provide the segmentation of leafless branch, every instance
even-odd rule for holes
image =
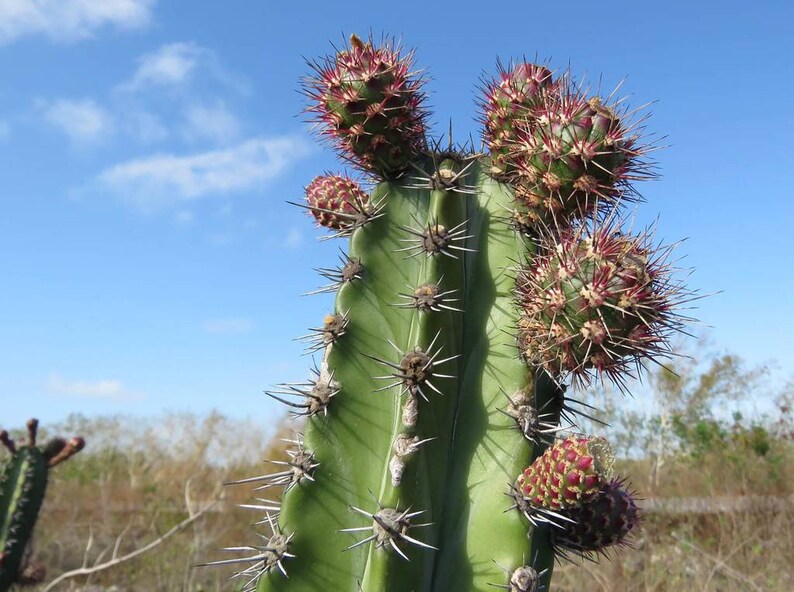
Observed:
[[[221,499],[220,492],[216,492],[215,498],[203,507],[195,508],[190,496],[190,479],[185,485],[185,500],[188,516],[169,530],[144,546],[124,555],[118,556],[121,543],[130,525],[119,534],[114,545],[112,554],[110,559],[101,563],[95,563],[92,567],[87,567],[87,559],[88,553],[93,543],[92,533],[89,534],[89,541],[86,547],[85,557],[83,567],[63,573],[50,582],[43,588],[42,592],[49,592],[62,582],[72,578],[86,576],[109,569],[136,558],[158,547],[171,537],[187,527],[211,510]]]
[[[714,570],[718,569],[728,576],[734,579],[742,582],[759,592],[763,592],[763,589],[744,574],[732,568],[726,564],[724,560],[714,556],[699,547],[690,541],[688,541],[673,533],[672,537],[679,542],[695,551],[702,556],[715,563]]]

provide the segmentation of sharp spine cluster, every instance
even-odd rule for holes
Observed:
[[[198,566],[218,566],[227,565],[250,564],[248,567],[236,573],[232,577],[244,580],[241,592],[254,592],[262,575],[278,570],[285,577],[289,577],[284,564],[286,559],[294,559],[295,555],[289,552],[294,533],[287,535],[282,533],[272,513],[266,512],[266,520],[272,532],[270,536],[259,535],[265,544],[260,545],[251,545],[225,548],[224,551],[236,553],[254,553],[242,557],[205,563]]]
[[[318,289],[307,293],[306,295],[313,295],[323,293],[332,293],[337,291],[344,285],[362,278],[364,273],[364,268],[359,259],[352,258],[347,255],[343,254],[340,258],[341,265],[337,268],[319,268],[317,272],[332,283],[325,285]]]
[[[290,457],[288,461],[266,461],[276,465],[286,467],[284,470],[225,483],[229,485],[256,483],[263,482],[253,490],[258,491],[275,487],[284,487],[286,492],[306,481],[314,482],[313,472],[319,465],[312,452],[305,449],[301,438],[293,440],[284,440],[288,443],[295,445],[295,449],[288,449],[286,454]]]
[[[332,400],[341,390],[341,384],[334,378],[333,373],[325,365],[320,369],[316,368],[312,369],[312,376],[307,382],[281,384],[274,390],[264,392],[267,396],[292,408],[291,414],[295,418],[303,416],[309,417],[319,414],[327,415],[329,406]]]
[[[412,238],[399,239],[400,242],[411,243],[411,245],[397,250],[397,252],[407,251],[411,253],[405,258],[410,258],[425,254],[428,258],[440,254],[455,259],[459,257],[452,251],[463,252],[472,252],[459,244],[473,237],[466,234],[465,221],[454,227],[449,229],[435,221],[429,223],[423,228],[402,227],[406,232],[410,234]]]
[[[340,532],[349,533],[372,531],[371,535],[349,546],[346,550],[350,550],[372,541],[375,542],[376,547],[390,549],[406,561],[410,561],[398,543],[404,543],[427,549],[436,550],[436,548],[408,535],[410,528],[417,528],[432,525],[428,523],[412,525],[410,520],[424,513],[424,511],[411,512],[410,509],[402,510],[394,508],[380,508],[376,513],[371,513],[356,507],[350,506],[352,510],[372,520],[372,526],[356,527],[341,529]]]
[[[454,289],[445,291],[441,290],[441,279],[437,283],[429,282],[421,285],[414,289],[409,293],[398,293],[400,297],[408,301],[408,302],[394,304],[394,306],[406,308],[414,308],[423,312],[439,312],[442,310],[448,310],[458,312],[463,312],[462,309],[451,306],[448,304],[459,302],[458,298],[450,298],[459,291]]]

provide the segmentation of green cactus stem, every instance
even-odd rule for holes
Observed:
[[[14,584],[30,576],[23,573],[25,556],[46,492],[50,469],[71,457],[85,446],[82,438],[73,438],[67,442],[60,438],[54,438],[43,447],[38,447],[36,442],[38,422],[35,418],[27,422],[28,438],[26,443],[18,446],[5,430],[0,431],[0,441],[10,454],[0,468],[0,592],[6,592]]]
[[[636,523],[636,507],[611,484],[611,454],[603,438],[565,434],[590,406],[567,395],[567,382],[580,383],[593,372],[618,381],[627,364],[662,352],[668,330],[679,327],[670,307],[677,302],[675,287],[649,247],[618,233],[613,210],[606,226],[596,199],[624,193],[642,150],[612,109],[593,98],[581,104],[567,77],[552,82],[547,68],[523,64],[486,89],[485,139],[491,155],[426,140],[420,81],[411,75],[410,56],[353,37],[349,46],[319,66],[307,86],[320,131],[349,162],[382,180],[368,196],[340,176],[322,176],[307,186],[307,208],[320,225],[351,240],[339,267],[319,270],[330,282],[313,292],[337,292],[334,310],[304,338],[320,359],[306,383],[282,385],[267,393],[305,419],[304,433],[296,435],[290,457],[265,474],[236,481],[254,485],[257,491],[285,490],[281,504],[262,501],[268,531],[260,544],[229,548],[242,556],[213,563],[238,565],[244,591],[477,592],[500,588],[514,592],[548,592],[555,560],[566,546],[584,553],[623,540]],[[547,193],[538,205],[525,200],[527,170],[544,184],[542,144],[559,147],[547,170],[572,187],[540,188]],[[581,523],[594,516],[606,532],[595,532]],[[596,180],[586,187],[573,187],[589,174]]]

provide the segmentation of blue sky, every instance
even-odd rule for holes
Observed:
[[[788,258],[793,212],[789,164],[794,132],[791,116],[794,10],[783,2],[599,2],[567,2],[564,10],[546,1],[498,5],[401,2],[388,10],[373,2],[280,2],[278,14],[263,1],[190,2],[181,0],[0,0],[0,361],[0,424],[16,427],[31,415],[53,422],[71,412],[151,414],[164,410],[220,411],[270,421],[283,413],[260,393],[274,383],[303,378],[311,362],[292,339],[319,323],[332,301],[327,297],[298,297],[321,282],[311,268],[332,264],[339,244],[318,243],[311,220],[284,200],[301,200],[302,189],[317,173],[339,169],[332,152],[316,144],[302,118],[298,79],[309,72],[303,59],[325,55],[351,32],[392,33],[417,50],[417,64],[430,74],[428,89],[438,132],[452,119],[460,137],[478,137],[475,87],[481,74],[494,72],[496,59],[536,57],[612,88],[620,81],[633,106],[655,101],[647,129],[671,146],[657,155],[663,178],[639,187],[648,201],[637,210],[638,225],[658,218],[658,234],[669,242],[688,237],[679,250],[683,267],[695,269],[688,284],[703,293],[722,292],[703,301],[695,313],[710,330],[714,345],[756,363],[777,360],[779,377],[788,377],[794,361],[794,323],[787,307],[794,289],[794,267]]]

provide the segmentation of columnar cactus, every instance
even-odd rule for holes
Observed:
[[[611,474],[612,454],[604,438],[585,436],[560,421],[589,406],[567,397],[567,382],[580,385],[600,376],[621,382],[632,365],[664,352],[669,331],[679,326],[673,308],[679,293],[661,256],[643,239],[618,232],[621,198],[636,196],[629,183],[647,170],[639,138],[623,112],[544,67],[525,63],[502,69],[498,79],[485,84],[482,102],[487,154],[427,139],[421,80],[413,74],[412,58],[387,41],[380,46],[352,37],[350,45],[316,66],[306,89],[320,132],[358,172],[379,180],[369,197],[345,175],[322,175],[308,185],[305,206],[319,224],[351,239],[339,268],[320,270],[331,282],[317,291],[337,291],[335,308],[306,339],[322,359],[306,383],[283,385],[268,393],[305,418],[305,431],[294,439],[291,459],[273,472],[241,480],[265,491],[285,487],[282,503],[261,500],[267,528],[260,544],[230,548],[243,556],[216,562],[243,565],[239,575],[246,591],[480,592],[496,587],[515,592],[548,590],[555,555],[592,555],[623,541],[639,520],[633,498]]]
[[[42,566],[30,571],[25,562],[29,544],[47,488],[49,470],[79,452],[84,446],[84,439],[77,437],[67,441],[61,438],[54,438],[43,447],[38,447],[36,442],[38,422],[35,418],[27,422],[28,438],[26,443],[18,446],[5,430],[0,431],[0,441],[10,454],[0,466],[0,592],[6,592],[15,584],[34,583],[43,579]],[[33,572],[39,575],[35,578],[30,577]]]

